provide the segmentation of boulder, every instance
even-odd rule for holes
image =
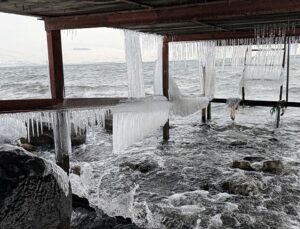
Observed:
[[[262,171],[272,173],[276,173],[274,174],[281,173],[283,171],[284,167],[283,163],[279,160],[267,160],[269,161],[264,161],[263,164]]]
[[[71,167],[70,172],[79,176],[81,175],[81,167],[79,165],[75,165]]]
[[[233,168],[237,168],[242,170],[251,171],[255,171],[255,170],[248,161],[242,160],[237,160],[233,162],[231,167]]]
[[[36,150],[36,148],[32,145],[28,143],[23,143],[25,144],[22,144],[19,146],[26,150],[32,152]]]
[[[50,147],[54,147],[54,136],[52,128],[49,128],[48,123],[44,122],[42,124],[43,133],[41,134],[40,132],[39,136],[35,135],[34,137],[32,133],[30,133],[30,141],[26,138],[21,138],[20,140],[22,144],[26,144],[29,143],[34,146]],[[72,123],[71,132],[71,138],[72,146],[77,146],[85,143],[86,141],[86,131],[82,131],[82,133],[81,134],[77,133],[76,135],[75,129],[73,124]],[[35,126],[37,125],[35,124],[34,124]]]
[[[242,160],[248,161],[252,163],[255,162],[259,162],[267,159],[263,158],[265,157],[257,156],[247,156]]]
[[[88,199],[73,194],[72,197],[73,201],[72,206],[73,204],[73,209],[71,227],[73,229],[92,229],[96,228],[107,229],[140,229],[134,224],[133,224],[131,219],[120,216],[111,217],[106,214],[100,209],[91,207],[89,203]]]
[[[11,229],[33,229],[68,228],[70,224],[72,209],[72,201],[71,188],[67,174],[57,166],[33,155],[27,152],[21,148],[7,145],[0,145],[0,228]]]
[[[144,161],[139,163],[125,162],[121,164],[120,165],[121,169],[123,167],[127,167],[133,170],[138,171],[142,173],[147,173],[157,168],[158,166],[158,164],[156,162],[148,160],[146,160]]]
[[[235,176],[237,177],[232,177],[223,182],[221,186],[222,187],[222,191],[226,192],[230,194],[233,194],[245,196],[258,196],[261,192],[263,189],[263,183],[259,180],[254,178],[248,177],[241,177]]]
[[[229,144],[231,146],[243,146],[247,145],[247,141],[237,140],[238,141],[234,141]]]

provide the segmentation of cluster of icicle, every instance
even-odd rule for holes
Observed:
[[[8,114],[4,114],[0,115],[1,123],[10,123],[10,126],[14,128],[18,128],[22,127],[25,131],[22,131],[22,133],[26,132],[28,136],[22,136],[27,138],[30,143],[30,137],[40,136],[43,132],[45,126],[50,130],[54,128],[58,122],[58,118],[57,111],[44,111],[40,112],[16,113]],[[105,122],[105,117],[108,111],[107,109],[90,109],[88,110],[80,110],[60,111],[62,112],[66,112],[67,118],[68,123],[72,123],[72,125],[68,125],[70,129],[68,133],[71,133],[71,128],[74,128],[75,134],[81,134],[86,131],[92,131],[99,127],[103,127]]]
[[[145,137],[150,135],[167,122],[169,115],[169,111],[170,105],[166,98],[159,96],[151,98],[153,97],[143,99],[133,100],[126,103],[118,105],[112,109],[113,119],[113,146],[114,152],[118,153],[122,151],[132,144],[141,140]]]

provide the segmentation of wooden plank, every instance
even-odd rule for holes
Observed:
[[[257,106],[268,107],[272,107],[277,106],[278,102],[279,101],[270,101],[252,100],[245,100],[244,103],[244,105],[249,106]],[[214,103],[226,103],[227,101],[227,99],[223,98],[215,98],[211,101]],[[289,102],[285,104],[289,107],[300,107],[300,102]]]
[[[208,32],[204,33],[186,34],[181,35],[167,36],[168,43],[169,42],[175,42],[190,41],[211,40],[215,40],[240,39],[255,38],[255,36],[254,31],[221,31],[217,32]],[[296,30],[291,30],[287,32],[286,36],[299,36],[300,34],[300,29],[294,29]]]
[[[58,101],[62,101],[64,97],[64,81],[63,66],[62,51],[61,38],[61,34],[59,30],[56,30],[52,31],[47,31],[48,55],[49,66],[50,82],[51,94],[52,98]]]
[[[56,110],[71,109],[78,109],[93,108],[98,107],[113,106],[118,104],[122,102],[122,100],[126,100],[128,98],[75,98],[73,99],[65,99],[59,102],[59,104],[57,100],[49,99],[41,99],[19,100],[0,100],[0,113],[12,113],[25,112],[46,111]]]
[[[255,16],[271,14],[290,13],[300,11],[300,1],[290,0],[236,0],[232,2],[224,1],[209,3],[203,3],[197,4],[166,7],[162,7],[157,9],[122,12],[101,14],[92,14],[73,16],[52,17],[44,18],[45,22],[45,26],[47,31],[55,30],[83,28],[102,27],[124,27],[128,26],[154,24],[176,22],[188,22],[192,20],[200,21],[217,19],[218,20],[233,18],[243,18],[251,16]]]

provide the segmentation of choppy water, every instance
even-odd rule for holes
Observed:
[[[274,129],[274,118],[270,114],[270,108],[248,107],[240,110],[234,123],[229,118],[229,112],[224,104],[214,104],[212,110],[212,122],[201,126],[200,115],[196,114],[186,118],[172,117],[169,143],[162,142],[162,131],[136,144],[121,155],[112,154],[112,136],[101,129],[96,135],[88,135],[88,143],[74,149],[71,158],[72,165],[79,164],[83,170],[80,177],[70,174],[74,192],[89,198],[90,202],[111,215],[121,215],[132,218],[138,225],[149,228],[270,228],[278,229],[300,228],[300,148],[300,110],[296,108],[288,108],[282,119],[280,129]],[[98,64],[97,65],[65,66],[66,92],[67,97],[127,96],[125,64]],[[25,67],[21,68],[0,68],[1,86],[1,98],[48,97],[47,67]],[[242,159],[247,156],[260,156],[266,159],[280,159],[284,164],[284,172],[279,175],[235,169],[230,168],[232,161]],[[179,62],[171,64],[170,74],[175,77],[180,87],[185,94],[195,95],[199,89],[197,74],[199,69],[195,62]],[[225,69],[219,68],[217,76],[217,97],[236,97],[241,69],[233,71],[228,65]],[[299,58],[291,66],[290,102],[300,100],[300,77]],[[250,98],[260,99],[264,98],[278,100],[278,91],[271,90],[257,91],[251,91]],[[150,172],[144,173],[130,168],[130,164],[138,164],[146,161],[154,167]],[[151,79],[153,65],[147,62],[145,69],[147,93],[152,94]],[[53,159],[54,155],[40,152],[49,159]],[[252,164],[256,168],[261,168],[262,162]]]

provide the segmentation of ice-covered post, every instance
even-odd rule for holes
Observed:
[[[169,98],[169,91],[168,93],[169,87],[169,55],[168,42],[167,37],[164,37],[163,42],[163,48],[162,52],[163,58],[162,68],[163,74],[162,73],[163,81],[163,95],[168,98]],[[169,138],[169,119],[164,126],[163,129],[163,138],[164,140],[168,140]]]
[[[54,134],[55,151],[56,155],[56,164],[62,168],[69,174],[69,156],[71,153],[71,146],[70,129],[70,125],[67,111],[57,111],[55,114],[55,118],[53,130]]]
[[[51,96],[54,101],[58,104],[63,103],[64,97],[64,85],[63,62],[62,55],[61,34],[60,30],[55,30],[53,31],[47,31],[48,57],[49,64],[50,84]],[[57,111],[54,118],[55,120],[55,125],[53,128],[55,145],[56,159],[56,163],[61,167],[68,173],[69,171],[69,155],[71,148],[70,146],[71,142],[69,131],[67,115],[64,111]]]
[[[202,70],[203,80],[202,85],[204,94],[205,96],[205,86],[206,74],[206,70],[205,66],[202,66]],[[207,108],[203,108],[202,111],[202,122],[205,123],[206,123],[207,119]]]

